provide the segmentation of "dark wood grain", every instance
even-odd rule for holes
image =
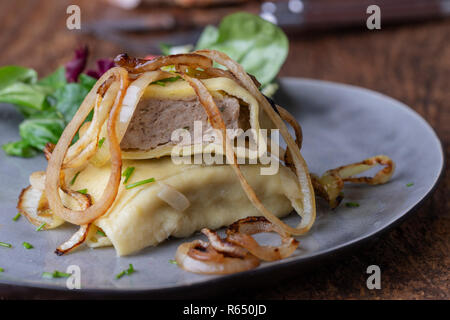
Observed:
[[[446,157],[450,157],[450,19],[422,24],[398,26],[375,31],[359,30],[296,36],[291,36],[291,47],[288,59],[281,72],[281,76],[300,76],[348,83],[376,90],[404,102],[418,112],[433,126],[443,143]],[[433,196],[413,215],[373,243],[278,284],[256,289],[240,290],[232,296],[240,298],[285,299],[449,299],[450,231],[449,169],[447,167],[440,184]],[[67,1],[34,1],[2,0],[0,4],[0,65],[18,64],[34,68],[43,76],[72,57],[74,48],[86,43],[90,46],[93,59],[114,56],[125,49],[112,44],[67,30],[65,25]],[[76,1],[82,8],[82,23],[94,19],[117,16],[118,9],[104,6],[103,2],[91,1]],[[0,298],[58,298],[58,294],[1,287]],[[378,264],[382,270],[382,289],[370,291],[366,287],[366,267],[372,264]]]

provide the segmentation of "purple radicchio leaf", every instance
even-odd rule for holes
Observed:
[[[75,50],[75,57],[65,65],[66,73],[66,78],[68,82],[77,82],[78,80],[79,75],[82,73],[86,66],[88,55],[88,48],[89,47],[85,46]]]
[[[97,70],[89,70],[85,73],[88,75],[94,78],[98,79],[107,71],[111,68],[115,66],[114,61],[110,59],[98,59],[96,65],[97,63]]]

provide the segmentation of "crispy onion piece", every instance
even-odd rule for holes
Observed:
[[[293,235],[302,235],[309,231],[315,220],[316,213],[314,192],[306,164],[300,153],[299,149],[283,121],[263,95],[260,92],[251,78],[243,69],[240,65],[223,53],[215,50],[199,50],[194,53],[203,55],[220,64],[225,66],[256,99],[265,112],[280,131],[291,153],[294,167],[299,183],[302,197],[298,199],[298,203],[293,203],[297,212],[302,218],[300,225],[294,228],[284,223],[271,212],[266,209],[253,190],[248,184],[237,166],[233,166],[240,180],[244,190],[252,203],[261,213],[265,217],[271,222],[279,226],[286,232]],[[202,96],[207,96],[203,92]],[[209,122],[213,123],[211,118]],[[227,154],[229,149],[227,146]]]
[[[291,237],[288,237],[281,232],[277,226],[270,223],[265,217],[249,217],[237,221],[231,225],[227,230],[227,236],[226,241],[236,244],[248,250],[252,254],[262,260],[269,261],[281,260],[289,256],[295,251],[298,246],[299,242],[295,239]],[[279,234],[282,240],[282,244],[279,246],[261,246],[251,235],[262,232],[275,232]]]
[[[281,118],[288,123],[294,129],[295,135],[295,142],[298,147],[299,151],[301,149],[302,145],[302,141],[303,137],[302,130],[300,125],[297,121],[287,110],[282,107],[278,105],[276,105],[277,110],[279,113]],[[286,165],[287,166],[294,169],[295,170],[291,153],[290,152],[288,148],[284,156],[284,161]]]
[[[43,190],[34,187],[30,185],[22,190],[18,201],[17,208],[20,213],[27,218],[28,221],[35,226],[39,227],[45,223],[42,229],[52,229],[57,227],[64,223],[64,220],[56,216],[54,216],[49,208],[48,203]]]
[[[385,155],[378,155],[359,162],[343,166],[326,171],[320,178],[312,173],[311,177],[314,187],[318,195],[327,200],[331,208],[335,208],[339,205],[343,198],[343,192],[344,182],[363,183],[371,185],[383,184],[389,181],[395,170],[395,164],[392,159]],[[378,165],[385,166],[373,177],[353,177],[356,175],[371,169]]]
[[[203,274],[230,274],[244,271],[256,268],[260,263],[259,259],[250,254],[246,254],[243,258],[235,257],[229,257],[224,254],[218,252],[205,242],[200,240],[194,240],[196,241],[181,244],[177,250],[175,258],[178,265],[185,270],[191,272]]]
[[[45,146],[43,151],[46,159],[48,161],[50,158],[51,154],[53,151],[56,145],[52,143],[48,142]]]
[[[99,134],[102,126],[107,119],[119,90],[119,83],[115,82],[109,85],[109,87],[104,94],[104,96],[97,94],[94,110],[93,118],[86,130],[84,125],[79,129],[83,128],[83,135],[80,135],[80,139],[76,143],[69,147],[69,148],[64,159],[63,168],[76,168],[82,165],[94,155],[97,150],[98,144]]]
[[[45,172],[41,171],[31,173],[29,180],[31,185],[21,191],[17,207],[20,213],[24,215],[33,225],[40,226],[45,223],[42,229],[53,229],[65,222],[64,220],[54,215],[50,208],[44,189],[45,185]],[[69,204],[71,200],[74,200],[76,205],[83,210],[92,205],[92,201],[89,195],[73,191],[66,187],[64,181],[64,174],[61,177],[61,191],[67,194],[68,197],[64,199],[67,204]]]
[[[236,245],[221,238],[220,237],[217,233],[206,228],[204,228],[200,231],[207,236],[211,246],[217,251],[223,253],[225,253],[231,256],[235,257],[239,257],[243,258],[247,254],[247,250]]]
[[[129,57],[127,54],[121,54],[116,57],[114,61],[117,65],[124,68],[131,73],[140,73],[148,71],[154,71],[162,67],[170,65],[187,65],[196,68],[206,69],[212,67],[212,61],[208,58],[197,54],[191,53],[184,54],[178,54],[167,56],[160,56],[154,59],[150,60],[141,59]]]
[[[72,235],[72,237],[61,245],[55,250],[55,254],[59,256],[61,256],[67,253],[80,245],[85,241],[90,228],[91,224],[87,224],[85,225],[81,225],[78,231]]]
[[[100,78],[86,97],[75,115],[62,134],[50,158],[47,169],[46,176],[46,193],[50,208],[56,215],[73,224],[82,225],[88,224],[105,213],[115,200],[120,182],[122,164],[120,147],[116,132],[116,124],[122,102],[128,83],[128,75],[125,69],[116,67],[109,70]],[[74,136],[92,109],[96,99],[98,90],[101,85],[111,77],[113,77],[115,81],[119,82],[119,90],[112,106],[107,125],[109,143],[111,158],[111,173],[102,197],[93,205],[86,210],[78,211],[72,210],[64,206],[60,197],[59,193],[61,170],[66,152],[69,147]]]
[[[382,184],[387,182],[391,177],[395,169],[395,163],[388,157],[384,155],[379,155],[367,159],[357,163],[339,167],[335,169],[329,170],[319,178],[318,176],[312,175],[313,184],[319,195],[328,201],[331,208],[336,208],[342,200],[343,198],[342,190],[344,186],[344,182],[362,183],[366,183],[370,185]],[[373,177],[353,177],[353,176],[368,170],[379,164],[384,166],[386,166]]]

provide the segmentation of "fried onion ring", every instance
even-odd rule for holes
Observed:
[[[226,241],[227,241],[240,246],[248,250],[252,254],[262,260],[269,261],[281,260],[289,256],[295,251],[299,243],[295,238],[285,236],[284,234],[280,232],[278,227],[269,222],[265,217],[248,217],[234,222],[227,230],[227,236]],[[262,232],[275,232],[279,234],[282,240],[282,244],[279,246],[261,246],[251,235]]]
[[[244,258],[234,257],[229,257],[216,251],[205,242],[200,240],[194,240],[196,241],[181,244],[177,249],[175,257],[178,266],[187,271],[202,274],[230,274],[244,271],[256,268],[260,263],[259,259],[250,254],[246,254]],[[200,255],[202,258],[199,259]]]
[[[385,155],[378,155],[359,162],[343,166],[327,171],[320,177],[311,173],[311,178],[315,189],[318,195],[327,200],[331,208],[334,209],[339,205],[343,198],[342,190],[344,186],[344,182],[364,183],[371,185],[383,184],[389,181],[395,170],[395,164],[392,159]],[[377,172],[374,177],[353,177],[356,175],[371,169],[377,165],[381,165],[385,167],[378,172]]]
[[[120,182],[121,176],[121,169],[122,163],[120,146],[116,133],[116,124],[122,102],[128,83],[128,75],[126,69],[116,67],[107,71],[94,86],[86,97],[75,115],[62,134],[50,158],[47,169],[46,176],[46,193],[49,203],[50,208],[53,213],[67,221],[79,225],[84,225],[93,221],[105,213],[115,200]],[[107,185],[101,198],[93,205],[87,209],[82,211],[76,211],[65,207],[62,202],[59,193],[61,171],[66,153],[74,136],[92,109],[97,97],[97,91],[102,84],[111,77],[113,77],[115,81],[119,82],[119,89],[110,113],[107,124],[109,145],[111,156],[111,173]]]
[[[174,65],[188,65],[192,67],[197,68],[207,69],[212,67],[212,62],[209,58],[193,53],[187,53],[185,54],[178,54],[167,56],[160,56],[150,60],[129,57],[127,54],[121,54],[116,57],[113,61],[119,66],[125,68],[128,72],[133,73],[142,73],[148,71],[153,71],[165,66]]]

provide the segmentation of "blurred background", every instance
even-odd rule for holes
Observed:
[[[75,49],[87,44],[90,51],[89,67],[93,68],[97,59],[111,58],[123,52],[142,57],[161,54],[161,43],[177,46],[196,43],[201,32],[208,25],[217,25],[226,14],[241,11],[251,12],[279,25],[288,35],[290,46],[287,60],[280,72],[280,76],[306,77],[353,84],[382,92],[409,105],[426,119],[435,129],[443,142],[445,152],[449,157],[450,125],[450,87],[450,0],[279,0],[270,2],[254,0],[54,0],[1,0],[0,5],[0,66],[14,64],[36,69],[40,76],[46,75],[72,59]],[[449,173],[447,168],[441,186],[430,200],[413,216],[376,243],[344,257],[290,281],[270,288],[241,290],[235,296],[243,298],[305,299],[378,298],[401,299],[428,298],[449,299],[449,285],[450,205],[447,192]],[[376,261],[384,270],[383,290],[368,291],[365,286],[365,268]],[[5,287],[0,289],[0,297],[48,297],[52,293]],[[67,6],[77,4],[81,10],[81,30],[68,30],[66,26]],[[368,5],[377,4],[381,10],[381,30],[369,30],[366,25]]]

